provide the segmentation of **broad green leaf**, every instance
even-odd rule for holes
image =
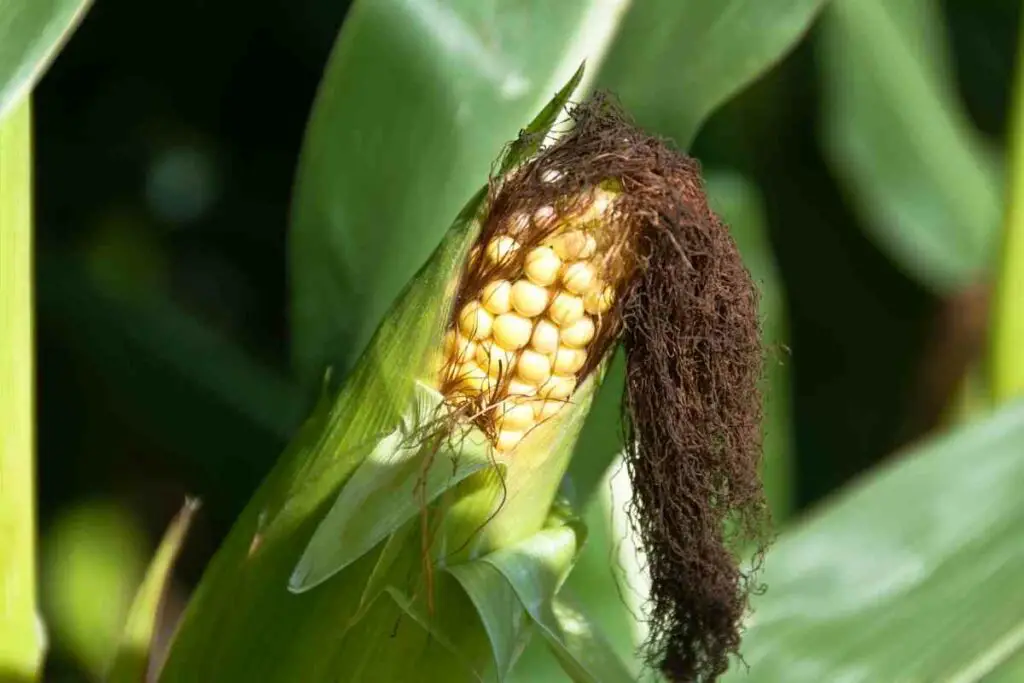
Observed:
[[[35,679],[44,648],[38,622],[36,602],[35,495],[34,379],[32,265],[32,219],[31,106],[27,98],[6,120],[0,120],[0,426],[0,591],[4,596],[3,608],[0,612],[0,674],[5,672],[31,680]]]
[[[90,4],[90,0],[0,0],[0,122],[6,117],[18,101],[27,96],[64,43],[77,26]]]
[[[289,589],[297,593],[312,589],[345,568],[419,513],[421,508],[474,473],[492,466],[485,435],[474,431],[460,441],[461,449],[457,454],[443,446],[434,453],[430,445],[424,447],[419,440],[431,420],[435,419],[444,397],[419,382],[410,408],[398,428],[380,440],[344,485],[335,503],[314,533],[289,582]]]
[[[448,572],[458,581],[472,602],[487,632],[493,652],[498,682],[505,680],[529,639],[530,634],[527,613],[512,587],[497,569],[483,560],[476,560],[446,568]]]
[[[783,534],[765,559],[763,578],[768,590],[754,601],[754,611],[741,649],[751,674],[738,667],[727,680],[792,683],[828,681],[980,681],[1011,656],[1024,637],[1024,593],[1019,589],[1024,569],[1024,545],[1020,541],[1024,509],[1019,483],[1024,480],[1024,401],[1016,401],[990,416],[918,446],[839,495],[805,521]]]
[[[595,71],[628,0],[570,0],[554,3],[519,0],[457,0],[445,3],[404,0],[356,0],[350,9],[326,69],[307,130],[296,181],[290,237],[294,357],[297,370],[308,383],[318,378],[326,363],[335,363],[340,376],[347,374],[392,301],[439,240],[460,206],[484,184],[501,150],[567,81],[585,58]]]
[[[991,264],[1000,217],[1000,179],[994,159],[962,109],[943,45],[943,29],[938,5],[932,0],[904,0],[895,3],[878,0],[836,0],[823,16],[820,46],[824,92],[823,119],[823,145],[832,167],[860,212],[867,233],[901,269],[938,293],[951,292],[983,276]]]
[[[681,150],[688,148],[704,121],[713,111],[780,60],[803,36],[825,0],[649,0],[631,7],[599,76],[598,84],[613,91],[642,128],[672,139]],[[621,353],[610,368],[581,438],[574,461],[572,475],[580,501],[587,501],[603,472],[622,448],[621,429],[618,418],[624,379]]]
[[[141,683],[147,680],[154,635],[162,602],[177,557],[184,541],[193,517],[199,506],[198,500],[190,499],[170,524],[150,565],[129,612],[124,634],[106,680],[110,683]]]
[[[640,125],[672,137],[680,147],[688,147],[706,118],[724,103],[776,63],[803,37],[825,0],[647,0],[633,5],[627,15],[598,79],[599,85],[615,92]]]

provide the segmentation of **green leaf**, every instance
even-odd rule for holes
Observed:
[[[628,13],[598,80],[599,84],[616,92],[640,125],[673,137],[679,146],[688,147],[706,118],[724,103],[773,65],[801,39],[826,0],[647,0],[634,4]]]
[[[530,633],[526,611],[509,582],[490,564],[481,560],[477,560],[449,567],[447,571],[458,581],[472,602],[487,632],[493,652],[498,682],[505,680],[529,639]]]
[[[356,0],[349,11],[322,81],[305,139],[296,181],[290,237],[294,357],[299,374],[310,384],[333,362],[342,377],[348,372],[396,295],[437,243],[459,207],[485,183],[500,150],[570,77],[585,58],[595,69],[615,29],[626,0],[568,0],[552,4],[514,0],[457,0],[445,3],[420,3],[407,0]]]
[[[44,646],[36,609],[35,491],[34,380],[32,265],[32,142],[30,101],[26,98],[6,120],[0,120],[0,426],[0,575],[4,604],[0,614],[0,673],[20,676],[26,681],[35,679],[43,654]]]
[[[57,53],[81,20],[90,4],[90,0],[0,0],[0,122],[6,117],[18,101],[27,96]]]
[[[443,399],[441,394],[418,382],[415,396],[399,427],[379,441],[344,485],[335,503],[315,531],[289,582],[289,589],[298,593],[314,588],[348,566],[420,512],[421,508],[471,475],[492,466],[486,438],[482,433],[472,432],[460,442],[461,449],[457,454],[442,446],[437,452],[419,442],[423,430],[436,415]]]
[[[1016,401],[992,415],[911,450],[841,494],[807,520],[784,533],[767,556],[762,577],[768,590],[754,601],[754,611],[741,649],[751,671],[749,679],[741,668],[728,679],[786,682],[848,680],[883,681],[978,681],[1012,655],[1024,637],[1024,598],[1019,581],[1024,572],[1024,545],[1020,541],[1020,529],[1024,523],[1024,498],[1020,494],[1020,482],[1024,480],[1024,401]]]
[[[937,4],[931,0],[908,0],[897,4],[875,0],[837,0],[823,16],[821,50],[824,93],[823,144],[829,161],[860,212],[866,232],[901,269],[938,293],[954,291],[984,275],[990,264],[1000,216],[1000,181],[996,162],[969,121],[960,102],[943,43],[943,28]]]
[[[195,513],[199,507],[199,500],[189,499],[169,526],[149,567],[129,612],[124,634],[106,680],[112,683],[143,683],[147,678],[155,629],[164,594],[171,577],[173,567]]]
[[[1024,346],[1024,312],[1020,303],[1024,298],[1024,41],[1018,39],[1018,44],[1010,154],[1010,177],[1009,194],[1004,220],[998,278],[994,290],[991,318],[991,356],[988,364],[990,371],[989,383],[992,396],[997,402],[1024,395],[1024,360],[1020,351]]]
[[[530,616],[537,625],[566,674],[577,683],[627,682],[635,679],[591,624],[577,609],[564,600],[557,600],[556,596],[574,564],[581,541],[581,526],[564,524],[548,527],[522,542],[496,551],[479,560],[494,567],[507,581]]]

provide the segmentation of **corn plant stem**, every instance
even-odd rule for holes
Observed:
[[[991,335],[990,381],[993,401],[1000,404],[1024,393],[1024,268],[1024,37],[1019,42],[1014,89],[1014,97],[1011,124],[1009,182],[1002,248],[1000,254],[1001,261],[994,292]]]
[[[33,340],[31,230],[31,106],[26,97],[0,124],[0,678],[27,682],[37,678],[43,648],[36,621],[35,551]]]

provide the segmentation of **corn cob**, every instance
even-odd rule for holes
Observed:
[[[604,353],[603,342],[615,335],[615,316],[609,316],[628,269],[622,267],[622,252],[614,249],[619,237],[612,217],[617,191],[600,186],[567,202],[567,208],[542,206],[528,215],[521,212],[493,226],[469,259],[457,300],[457,308],[446,334],[436,382],[452,408],[470,417],[489,436],[498,452],[512,451],[533,428],[560,413],[583,378]]]

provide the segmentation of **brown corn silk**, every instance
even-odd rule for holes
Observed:
[[[769,519],[759,477],[761,402],[758,387],[762,366],[757,290],[727,229],[708,207],[698,163],[636,128],[609,96],[599,94],[572,110],[572,131],[517,169],[490,184],[486,222],[462,277],[437,380],[452,416],[473,421],[512,459],[522,434],[503,435],[503,416],[514,404],[534,406],[527,431],[559,411],[542,397],[544,382],[521,382],[522,355],[533,348],[533,340],[499,355],[499,363],[486,364],[490,356],[473,354],[489,367],[467,367],[463,339],[481,333],[461,317],[468,307],[483,306],[491,283],[527,279],[529,255],[575,230],[592,236],[592,254],[576,260],[589,263],[600,282],[601,302],[592,293],[586,310],[593,323],[593,337],[581,347],[586,357],[571,376],[577,387],[621,339],[627,356],[627,381],[622,403],[626,463],[634,488],[629,517],[644,546],[651,579],[646,658],[672,681],[714,680],[727,669],[729,655],[738,652],[741,627]],[[562,291],[570,259],[560,262],[556,280],[544,286],[550,298]],[[755,551],[750,573],[742,570],[736,554],[752,542]],[[556,317],[549,306],[528,321],[532,332],[542,319]],[[497,344],[493,317],[481,343]],[[496,249],[500,240],[515,240],[516,249]],[[571,402],[572,388],[553,400]]]

